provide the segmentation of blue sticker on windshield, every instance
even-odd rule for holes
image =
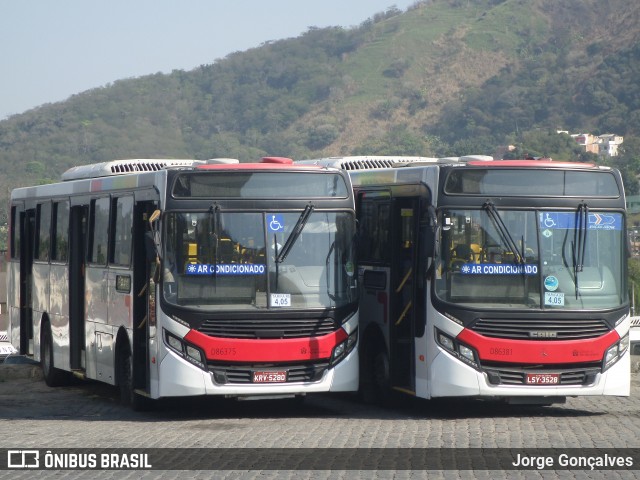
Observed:
[[[270,232],[278,232],[284,230],[284,214],[268,214],[268,228]]]
[[[189,264],[186,269],[186,274],[189,275],[261,275],[265,273],[266,269],[265,265],[257,264]]]
[[[556,276],[550,275],[551,276],[547,276],[544,280],[544,285],[546,290],[553,291],[557,290],[559,286],[559,282]]]
[[[573,212],[543,212],[539,214],[540,216],[540,223],[543,228],[552,229],[575,229],[579,223],[577,214]],[[589,213],[588,218],[588,230],[622,230],[622,215],[618,213]]]
[[[461,266],[460,273],[464,274],[497,275],[536,275],[538,272],[538,266],[534,264],[527,264],[523,265],[519,264],[482,264],[468,263]]]

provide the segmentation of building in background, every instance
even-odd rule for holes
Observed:
[[[624,137],[614,134],[604,134],[599,136],[588,133],[580,133],[578,134],[569,134],[582,148],[583,146],[585,152],[605,156],[614,157],[619,155],[618,148],[624,141]],[[569,133],[566,131],[558,131],[558,133]]]

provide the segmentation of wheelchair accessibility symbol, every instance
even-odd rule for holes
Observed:
[[[540,214],[540,224],[543,229],[543,235],[545,231],[585,228],[592,230],[622,230],[622,218],[620,214],[608,213],[596,213],[590,212],[588,215],[588,222],[586,226],[582,225],[577,212],[544,212]]]
[[[268,228],[270,232],[278,232],[284,230],[284,218],[282,214],[269,214],[268,217]]]
[[[556,226],[556,224],[555,220],[551,217],[549,213],[545,213],[544,215],[545,215],[543,222],[542,222],[544,226],[548,228],[552,228]]]

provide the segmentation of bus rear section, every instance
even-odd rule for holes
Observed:
[[[359,224],[359,276],[361,284],[361,386],[379,399],[388,391],[400,391],[423,398],[456,397],[504,399],[510,402],[548,404],[564,401],[567,396],[594,395],[630,395],[629,319],[625,203],[619,172],[591,165],[543,161],[496,161],[474,158],[448,159],[412,159],[388,158],[330,159],[325,163],[337,166],[348,163],[356,195]]]

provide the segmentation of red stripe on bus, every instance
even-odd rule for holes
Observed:
[[[533,168],[545,168],[586,169],[584,168],[593,169],[596,164],[575,162],[564,162],[545,160],[496,160],[490,161],[472,160],[466,164],[470,166],[491,167],[510,167]]]
[[[532,364],[552,364],[593,362],[602,360],[607,349],[620,339],[618,333],[614,330],[598,338],[581,340],[518,340],[491,338],[479,334],[465,328],[456,339],[476,349],[481,360],[509,363]]]
[[[346,340],[349,335],[342,328],[321,337],[284,339],[245,339],[212,337],[192,329],[183,339],[203,349],[208,360],[215,361],[242,362],[293,362],[323,359],[329,359],[335,346]]]
[[[195,169],[196,171],[209,170],[218,170],[233,171],[252,170],[260,171],[267,170],[271,170],[297,172],[302,171],[317,171],[323,168],[321,166],[274,163],[241,163],[237,164],[212,164],[198,165]]]

